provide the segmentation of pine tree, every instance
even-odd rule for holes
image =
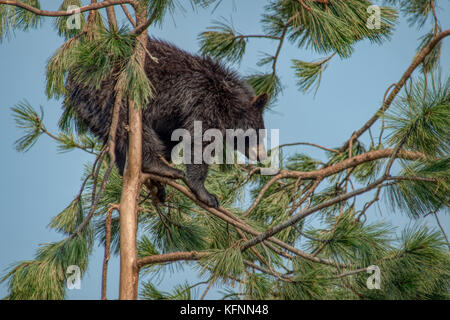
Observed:
[[[26,100],[11,108],[17,125],[25,134],[16,141],[16,150],[26,152],[42,135],[54,139],[62,152],[80,149],[92,155],[93,162],[86,165],[82,184],[75,199],[50,222],[49,226],[62,234],[64,239],[40,247],[33,259],[16,263],[1,279],[9,284],[9,299],[65,299],[68,266],[77,264],[84,275],[95,241],[105,247],[101,297],[105,300],[108,261],[111,254],[121,254],[120,299],[203,299],[212,285],[224,288],[225,299],[450,299],[450,246],[443,228],[434,230],[413,221],[432,214],[439,224],[439,214],[448,214],[449,199],[450,79],[439,70],[443,39],[450,34],[450,30],[441,31],[435,0],[388,0],[380,9],[379,27],[369,26],[371,0],[270,0],[265,2],[265,13],[261,20],[264,34],[240,34],[228,21],[218,21],[199,36],[202,53],[229,63],[241,61],[251,40],[270,39],[274,45],[272,54],[266,54],[260,62],[261,71],[246,78],[256,93],[270,94],[270,108],[276,108],[276,99],[282,88],[277,66],[281,50],[287,42],[322,56],[316,61],[302,61],[292,58],[293,71],[298,78],[298,89],[305,93],[313,88],[318,95],[321,77],[326,76],[326,67],[337,58],[350,59],[356,42],[366,40],[380,44],[392,35],[397,19],[397,7],[414,27],[423,28],[429,19],[434,26],[422,39],[412,62],[400,79],[387,89],[382,104],[372,117],[339,146],[327,147],[308,142],[301,142],[278,146],[282,157],[280,172],[273,176],[260,175],[260,166],[235,164],[211,166],[206,188],[218,196],[222,206],[216,210],[199,201],[183,182],[141,173],[142,111],[155,92],[142,67],[147,53],[147,31],[180,5],[174,0],[123,0],[93,1],[83,6],[80,0],[64,0],[58,11],[43,11],[38,0],[0,1],[0,41],[19,30],[38,28],[44,16],[54,20],[56,30],[66,41],[51,57],[47,66],[47,98],[65,98],[65,78],[69,72],[81,83],[95,87],[119,69],[109,141],[103,144],[86,129],[70,108],[66,108],[59,122],[60,133],[49,133],[44,123],[44,109],[38,111]],[[123,97],[129,101],[129,135],[128,166],[122,178],[114,165],[114,149],[119,103]],[[367,210],[379,202],[383,194],[389,197],[393,210],[407,212],[413,223],[398,234],[388,222],[368,222]],[[155,280],[157,275],[166,276],[175,264],[191,265],[207,280],[197,283],[182,283],[169,292],[158,290]],[[298,153],[284,158],[283,149],[300,145],[307,145],[323,150],[326,162]],[[158,202],[141,178],[156,180],[167,185],[167,204]],[[375,265],[383,273],[380,290],[369,290],[367,283],[368,273]],[[81,28],[68,28],[68,20],[75,17],[69,6],[79,6]],[[219,0],[191,0],[192,6],[221,5]],[[123,10],[129,20],[127,25],[118,26],[116,9]],[[373,200],[363,202],[355,200],[369,193]],[[207,285],[206,293],[198,294],[198,285]],[[106,7],[107,19],[98,13]],[[139,276],[144,280],[138,293]],[[137,228],[143,231],[137,240]]]

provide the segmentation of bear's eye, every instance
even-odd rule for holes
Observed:
[[[262,94],[252,99],[251,104],[254,107],[258,109],[259,109],[263,110],[267,103],[269,98],[267,94],[265,93]]]

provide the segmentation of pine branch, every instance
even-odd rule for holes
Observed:
[[[323,202],[319,204],[301,212],[293,216],[289,219],[284,222],[273,227],[258,236],[255,237],[243,245],[243,249],[249,248],[269,238],[283,230],[295,224],[304,219],[313,213],[333,205],[333,204],[340,203],[346,200],[367,192],[376,188],[384,182],[390,179],[389,177],[384,177],[384,176],[367,186],[339,196]]]
[[[277,48],[273,59],[272,69],[272,73],[275,77],[276,73],[276,67],[278,59],[288,31],[289,26],[291,25],[294,20],[299,15],[297,14],[296,14],[288,20],[285,24],[281,34],[279,38],[279,43]]]
[[[268,189],[279,180],[285,178],[300,178],[304,180],[308,180],[323,179],[332,175],[336,174],[349,168],[352,168],[367,162],[373,161],[379,159],[391,157],[395,150],[391,149],[384,149],[369,152],[350,158],[333,165],[318,170],[305,172],[289,170],[282,170],[276,175],[271,178],[268,183],[265,184],[252,204],[246,212],[246,216],[252,212],[261,200]],[[425,155],[404,150],[403,150],[397,156],[401,158],[411,160],[423,159]]]
[[[208,207],[196,199],[194,195],[185,188],[169,179],[153,175],[145,174],[144,177],[157,180],[168,184],[185,194],[204,209],[225,221],[246,232],[257,236],[252,240],[248,241],[243,247],[244,250],[262,241],[267,239],[284,248],[292,252],[312,261],[328,264],[333,264],[323,259],[317,258],[290,246],[275,238],[269,238],[274,234],[287,227],[285,222],[281,227],[277,226],[278,229],[272,228],[267,232],[261,234],[251,228],[243,222],[234,217],[232,214],[223,208],[215,209]],[[276,181],[284,177],[292,177],[297,175],[301,177],[302,175],[319,177],[323,179],[327,176],[346,169],[349,166],[354,166],[367,161],[372,161],[384,157],[390,157],[398,153],[391,149],[379,150],[371,152],[345,160],[349,163],[342,163],[326,168],[311,172],[300,172],[284,171],[270,180],[265,186],[272,184]],[[319,205],[295,215],[288,221],[290,225],[300,220],[299,216],[303,218],[314,212],[318,211],[322,208],[344,200],[373,189],[386,180],[388,178],[384,178],[366,187],[330,200],[324,204]],[[423,157],[420,154],[403,151],[397,155],[412,159],[417,159]],[[358,158],[357,162],[353,158]],[[257,199],[254,204],[257,203]]]
[[[147,265],[163,263],[181,261],[187,261],[198,260],[208,255],[208,252],[202,252],[193,251],[189,252],[176,252],[164,254],[154,255],[142,258],[137,260],[137,266],[140,268]]]
[[[403,87],[414,71],[424,60],[427,56],[440,41],[446,37],[450,35],[450,30],[446,30],[436,35],[420,52],[416,54],[411,64],[397,83],[392,91],[384,102],[382,106],[361,128],[354,132],[352,136],[340,149],[341,152],[347,149],[351,141],[358,138],[370,128],[390,106],[393,101],[397,95]]]
[[[66,11],[63,10],[59,11],[55,11],[41,10],[20,1],[8,0],[0,0],[0,4],[9,5],[19,7],[40,16],[48,16],[53,17],[68,16],[72,15],[78,12],[82,12],[94,10],[98,10],[102,8],[106,8],[111,6],[123,4],[130,4],[134,6],[136,5],[136,2],[132,0],[108,0],[97,3],[93,3],[82,7],[76,10]]]
[[[182,193],[193,201],[203,209],[224,221],[240,229],[245,232],[257,236],[261,234],[249,226],[243,221],[239,219],[226,209],[221,207],[217,209],[209,207],[205,204],[197,199],[194,194],[183,186],[177,183],[171,179],[152,174],[143,174],[143,179],[153,179],[169,185]],[[313,262],[330,265],[336,265],[335,263],[328,260],[313,256],[305,252],[291,246],[276,238],[268,238],[267,240],[301,257]]]

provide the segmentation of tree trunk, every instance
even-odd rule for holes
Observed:
[[[137,227],[138,199],[141,186],[141,180],[142,142],[142,119],[141,111],[134,107],[134,103],[130,100],[129,105],[129,136],[128,165],[125,171],[120,206],[120,291],[119,298],[122,300],[130,300],[137,299],[138,277],[137,254]]]
[[[138,283],[139,269],[137,263],[137,225],[138,203],[141,186],[142,150],[142,106],[135,106],[134,101],[129,100],[129,121],[127,166],[123,178],[123,185],[120,204],[120,280],[119,299],[124,300],[134,300],[138,298]],[[146,56],[144,47],[136,44],[135,53],[140,64],[144,66]],[[146,16],[145,7],[141,6],[136,12],[138,26],[145,22]],[[146,31],[138,36],[138,40],[141,44],[146,45],[148,37]]]

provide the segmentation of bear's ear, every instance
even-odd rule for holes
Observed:
[[[262,110],[263,110],[267,103],[269,99],[267,93],[264,93],[257,96],[251,101],[251,105],[256,108]]]

